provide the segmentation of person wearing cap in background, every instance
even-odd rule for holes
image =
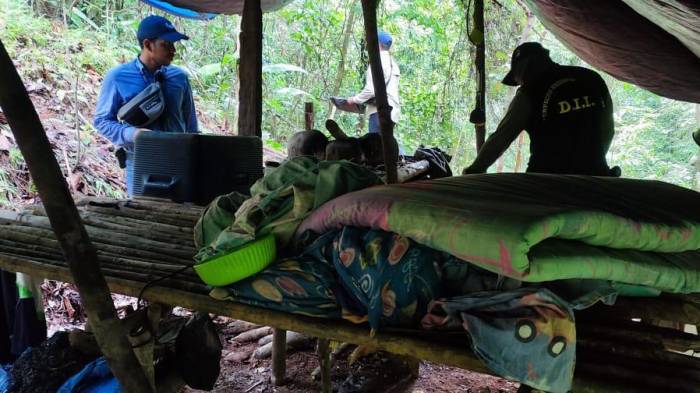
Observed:
[[[104,77],[94,117],[93,123],[97,131],[123,150],[128,194],[132,195],[133,179],[133,160],[134,142],[138,134],[145,131],[159,131],[193,133],[198,133],[198,125],[191,88],[188,76],[183,70],[171,64],[176,52],[174,44],[189,37],[177,31],[171,22],[160,16],[152,15],[143,19],[138,27],[137,37],[141,50],[139,56],[134,60],[112,68]],[[162,113],[149,121],[147,126],[132,124],[118,118],[118,112],[123,106],[156,81],[159,82],[162,91],[163,105]]]
[[[464,170],[462,174],[484,173],[500,156],[523,130],[530,135],[530,158],[526,172],[604,176],[620,176],[619,167],[609,168],[606,158],[614,133],[613,107],[609,91],[604,81],[597,72],[581,67],[559,65],[550,59],[549,51],[536,42],[528,42],[517,47],[513,52],[510,70],[502,82],[506,85],[519,87],[505,115],[494,132],[483,145],[474,162]]]
[[[391,119],[395,124],[399,122],[401,109],[399,93],[399,84],[400,72],[399,67],[389,52],[393,42],[392,36],[381,30],[378,35],[380,54],[386,88],[388,103],[392,107],[391,114]],[[380,131],[378,115],[375,100],[375,94],[370,65],[366,73],[366,82],[364,88],[357,94],[346,99],[349,104],[367,104],[368,122],[368,133],[379,133]]]

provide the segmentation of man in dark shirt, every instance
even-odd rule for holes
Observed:
[[[607,86],[599,74],[586,68],[560,65],[550,59],[549,52],[538,43],[530,42],[521,45],[513,52],[510,71],[503,80],[504,85],[520,86],[497,130],[488,138],[472,164],[464,170],[463,174],[484,173],[508,147],[523,129],[530,135],[530,157],[527,172],[608,176],[613,174],[606,161],[606,155],[614,135],[613,106]]]

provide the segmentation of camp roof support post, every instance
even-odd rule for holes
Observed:
[[[331,368],[331,361],[330,340],[322,338],[318,338],[317,343],[317,350],[316,348],[317,356],[319,361],[319,365],[321,373],[321,388],[322,393],[332,393],[332,383],[330,374]]]
[[[125,391],[137,393],[151,392],[150,385],[137,359],[125,334],[114,334],[122,331],[106,281],[101,272],[95,249],[92,245],[76,208],[42,125],[34,107],[11,59],[5,49],[4,45],[0,41],[0,78],[3,82],[0,92],[0,105],[6,117],[38,191],[53,229],[70,269],[98,343],[114,374]]]
[[[475,0],[474,4],[473,25],[472,31],[468,32],[471,41],[476,47],[475,65],[476,69],[477,81],[476,99],[475,108],[470,116],[470,121],[475,124],[476,144],[477,153],[485,142],[485,97],[486,93],[485,82],[485,41],[484,18],[484,0]],[[467,14],[467,18],[472,17]]]
[[[262,137],[261,124],[262,118],[262,17],[261,0],[245,0],[241,20],[239,78],[240,82],[239,95],[239,108],[238,131],[239,135],[255,136]]]
[[[283,329],[273,328],[272,357],[272,383],[277,386],[285,385],[286,380],[286,351],[287,331]]]
[[[310,131],[313,129],[314,123],[314,107],[313,102],[306,102],[305,105],[304,117],[305,125],[305,131]]]
[[[377,4],[379,0],[362,0],[365,33],[377,107],[383,148],[383,153],[388,183],[397,183],[397,165],[398,151],[394,148],[393,137],[393,129],[394,125],[391,119],[391,108],[388,101],[384,76],[379,49],[376,13]]]

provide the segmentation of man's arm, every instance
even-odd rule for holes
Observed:
[[[186,120],[186,132],[191,133],[198,133],[198,123],[196,113],[191,86],[187,79],[185,96],[183,104],[183,113]]]
[[[363,90],[354,96],[348,98],[348,102],[350,103],[361,104],[376,96],[375,95],[373,83],[371,71],[370,66],[366,73],[366,82]]]
[[[117,115],[119,108],[122,103],[120,97],[113,74],[109,72],[103,81],[94,116],[93,123],[98,132],[115,144],[121,146],[132,144],[138,131],[136,127],[121,123],[117,119]]]
[[[463,170],[463,174],[485,173],[488,168],[500,157],[520,133],[524,130],[527,125],[532,107],[531,103],[528,97],[518,91],[512,101],[504,117],[499,124],[497,130],[492,134],[489,137],[482,147],[473,163],[468,167]]]

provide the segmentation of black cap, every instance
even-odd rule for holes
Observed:
[[[527,42],[518,46],[513,52],[511,59],[511,68],[502,81],[503,84],[510,86],[517,86],[518,84],[515,78],[514,69],[519,62],[534,55],[549,57],[549,51],[536,42]]]
[[[700,129],[697,129],[692,135],[694,140],[699,147],[700,145]]]

